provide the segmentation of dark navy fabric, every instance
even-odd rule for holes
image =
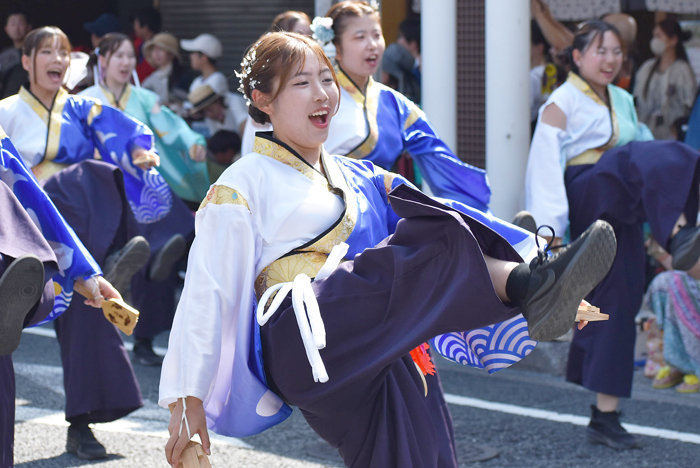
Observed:
[[[674,226],[682,212],[692,224],[698,214],[698,161],[700,153],[681,143],[670,141],[634,142],[608,150],[595,165],[570,166],[564,175],[569,203],[571,238],[575,239],[595,220],[602,219],[611,223],[617,238],[617,253],[610,272],[586,299],[611,317],[608,321],[591,323],[582,330],[575,330],[568,361],[567,380],[582,385],[590,390],[620,397],[630,397],[632,384],[635,336],[634,319],[640,308],[644,292],[645,258],[643,223],[648,222],[654,237],[660,245],[667,246]]]

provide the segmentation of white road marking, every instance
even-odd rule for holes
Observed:
[[[463,406],[471,407],[510,414],[582,426],[588,426],[589,418],[575,415],[488,401],[451,394],[445,394],[445,398],[448,403]],[[689,433],[652,427],[633,424],[623,423],[623,427],[632,434],[642,435],[697,444],[700,444],[700,434]],[[149,420],[132,417],[128,417],[111,423],[97,425],[96,429],[114,432],[135,433],[157,437],[168,437],[167,430],[132,431],[129,420],[145,421]],[[23,332],[40,336],[56,338],[55,331],[50,328],[27,328]],[[212,440],[248,448],[253,447],[238,439],[226,438],[210,433]],[[49,410],[17,406],[17,420],[23,420],[19,417],[21,408],[48,412],[53,413]],[[163,355],[167,352],[167,348],[154,347],[156,353]],[[130,341],[124,343],[127,350],[131,351],[134,347]],[[63,413],[55,413],[60,415],[61,425],[67,425],[63,419]],[[162,428],[163,422],[159,420],[158,427]],[[40,366],[44,368],[54,367],[61,369],[57,366]],[[43,422],[45,417],[40,417],[38,422]],[[153,411],[145,408],[138,411]],[[36,376],[37,372],[27,373]],[[45,421],[54,421],[53,417]]]
[[[23,330],[23,333],[26,333],[44,337],[56,338],[55,330],[47,328],[37,327],[27,328]],[[163,356],[167,353],[167,348],[157,347],[153,347],[154,351],[158,354]],[[129,351],[133,351],[133,343],[126,341],[124,343],[125,348]]]
[[[516,415],[558,422],[567,423],[580,426],[587,426],[590,418],[568,414],[501,403],[498,403],[451,394],[445,394],[445,400],[451,404],[476,408]],[[700,434],[688,433],[640,425],[623,423],[622,426],[629,432],[633,434],[642,435],[697,444],[700,444]]]
[[[99,431],[153,437],[165,439],[170,438],[167,428],[167,421],[145,419],[134,416],[128,416],[119,420],[108,423],[94,424],[94,430]],[[47,409],[24,406],[17,406],[15,417],[16,423],[20,421],[62,427],[68,426],[63,412],[58,412]],[[239,439],[220,436],[210,432],[210,439],[213,444],[233,446],[240,448],[253,449],[253,447]]]

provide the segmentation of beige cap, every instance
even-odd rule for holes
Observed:
[[[145,43],[143,47],[144,54],[149,63],[151,62],[150,55],[153,47],[156,46],[170,53],[179,61],[181,60],[179,50],[178,40],[175,36],[169,33],[158,33]]]

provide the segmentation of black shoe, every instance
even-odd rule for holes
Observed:
[[[511,223],[512,224],[532,233],[536,235],[537,229],[537,225],[535,220],[531,213],[527,211],[521,211],[516,214]]]
[[[140,339],[135,342],[133,350],[135,362],[144,366],[160,366],[163,361],[163,357],[155,353],[152,346],[152,341],[147,339]]]
[[[626,450],[638,447],[636,439],[623,428],[619,420],[622,413],[617,411],[609,412],[601,412],[596,406],[592,405],[592,416],[586,431],[589,443],[605,445],[617,450]]]
[[[7,268],[0,278],[0,355],[8,355],[14,352],[19,345],[25,318],[42,296],[44,285],[44,269],[43,264],[39,258],[33,255],[27,255],[15,259]]]
[[[531,263],[530,284],[525,298],[518,302],[527,321],[530,337],[536,341],[551,341],[564,334],[573,326],[578,308],[582,300],[607,274],[613,262],[616,252],[616,241],[613,229],[608,222],[598,220],[589,227],[575,242],[563,247],[550,258],[545,251],[539,251],[537,256]]]
[[[66,446],[66,451],[77,456],[78,458],[86,460],[93,460],[107,458],[107,453],[105,447],[97,440],[88,425],[71,424],[68,430],[68,434]]]
[[[134,274],[140,270],[147,262],[150,255],[150,248],[146,239],[141,236],[135,236],[126,243],[124,247],[106,258],[104,270],[104,277],[108,281],[121,293],[125,293]]]
[[[686,271],[690,269],[697,263],[700,258],[700,227],[696,226],[684,226],[671,240],[669,246],[669,252],[672,256],[672,267],[677,270]]]
[[[156,253],[149,269],[149,280],[156,282],[160,282],[166,280],[170,274],[175,263],[185,254],[186,244],[184,237],[180,234],[176,234],[168,240],[164,246]]]

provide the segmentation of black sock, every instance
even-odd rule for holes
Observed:
[[[528,290],[531,271],[528,263],[521,263],[513,269],[508,277],[506,285],[506,293],[511,302],[518,302],[525,298]]]

